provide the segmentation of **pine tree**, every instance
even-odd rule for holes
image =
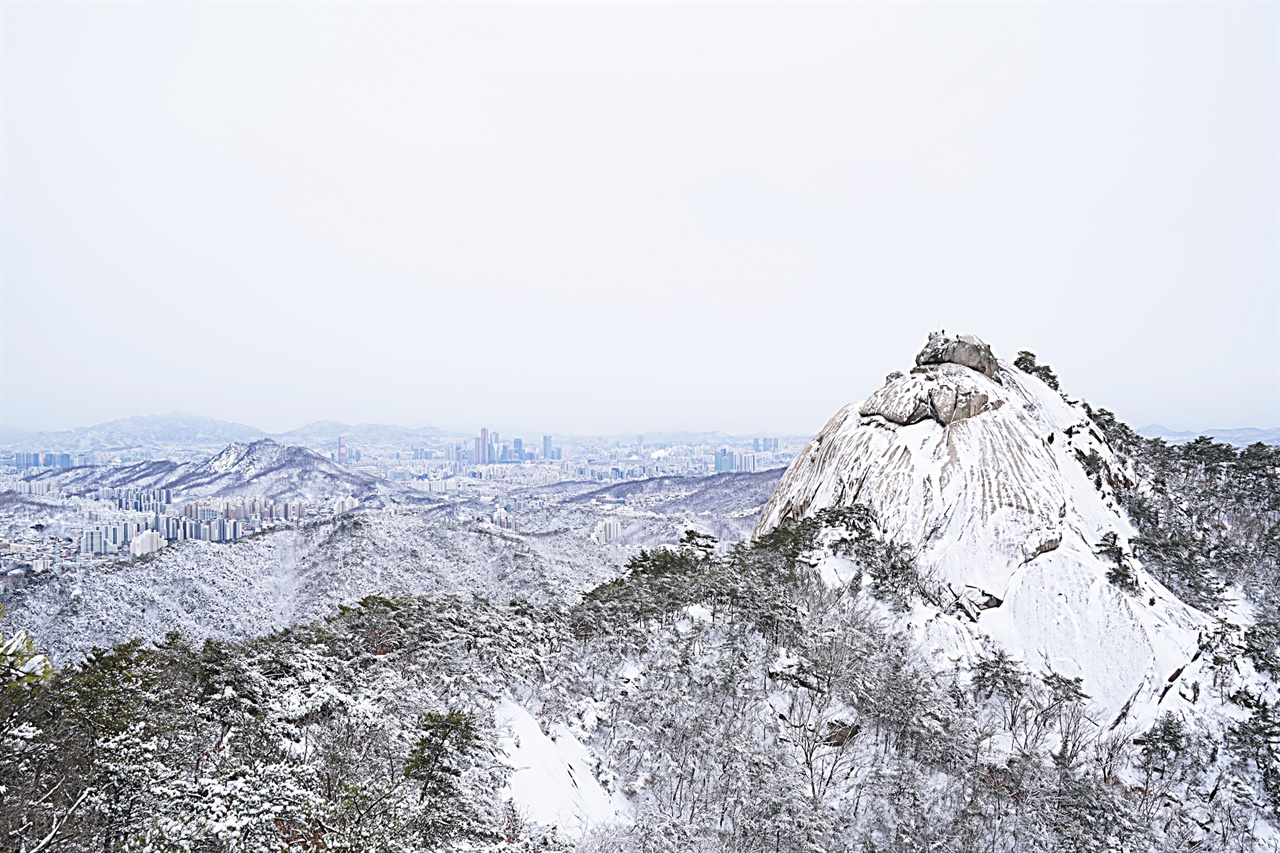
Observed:
[[[1057,376],[1048,365],[1039,365],[1036,361],[1036,355],[1032,352],[1024,350],[1018,353],[1014,361],[1014,366],[1024,372],[1037,377],[1055,391],[1059,390],[1059,382]]]

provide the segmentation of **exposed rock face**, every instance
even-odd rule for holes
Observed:
[[[945,617],[912,619],[916,635],[944,661],[968,655],[975,632],[997,642],[1032,667],[1081,677],[1099,712],[1117,713],[1133,696],[1154,690],[1144,712],[1154,718],[1167,672],[1189,660],[1198,648],[1197,636],[1212,620],[1182,603],[1143,573],[1141,598],[1129,596],[1107,581],[1107,568],[1094,549],[1108,531],[1127,539],[1135,535],[1127,519],[1109,501],[1106,483],[1098,485],[1079,460],[1094,451],[1113,469],[1119,465],[1080,407],[1068,403],[1041,382],[996,359],[989,346],[972,335],[953,338],[937,337],[924,346],[911,373],[892,377],[862,403],[843,407],[795,459],[761,513],[756,535],[830,507],[861,504],[873,509],[886,535],[912,549],[921,573],[940,589],[975,588],[1004,603],[988,610],[973,606],[968,629]]]
[[[864,417],[879,416],[897,425],[905,426],[932,419],[945,426],[962,419],[975,416],[988,410],[990,397],[977,382],[978,377],[973,371],[953,364],[939,364],[916,368],[910,375],[898,374],[884,386],[873,393],[859,408],[859,414]]]
[[[932,415],[928,397],[927,383],[919,376],[900,376],[876,391],[859,407],[859,414],[864,417],[879,416],[892,423],[905,426],[921,422]]]
[[[973,335],[960,335],[954,338],[940,335],[931,338],[916,357],[916,364],[921,366],[948,363],[962,365],[990,377],[994,377],[997,366],[997,361],[989,345]]]
[[[987,410],[988,396],[980,391],[963,389],[956,386],[943,385],[931,389],[929,395],[930,404],[935,418],[944,425],[948,425],[955,421],[977,415]]]

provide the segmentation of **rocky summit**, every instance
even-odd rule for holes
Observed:
[[[1123,477],[1123,468],[1084,409],[994,354],[990,346],[976,336],[934,334],[921,350],[910,373],[894,373],[863,402],[842,407],[794,460],[762,512],[755,536],[834,507],[866,506],[873,511],[885,535],[911,549],[935,591],[933,610],[923,609],[907,623],[940,664],[965,660],[976,648],[993,641],[1034,668],[1081,678],[1085,689],[1112,722],[1122,718],[1149,721],[1178,702],[1179,691],[1190,697],[1199,672],[1198,638],[1209,630],[1213,619],[1178,600],[1169,590],[1138,568],[1139,594],[1128,594],[1108,581],[1108,564],[1096,551],[1110,533],[1127,542],[1135,532],[1114,499],[1114,483],[1091,473],[1084,460]]]

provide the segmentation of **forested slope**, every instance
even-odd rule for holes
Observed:
[[[830,510],[722,554],[702,535],[634,559],[624,577],[596,589],[571,609],[449,598],[370,599],[333,617],[242,644],[188,642],[176,634],[153,646],[135,642],[91,655],[80,665],[5,688],[0,824],[16,849],[103,850],[341,850],[552,849],[673,851],[1255,849],[1268,839],[1277,799],[1265,792],[1245,722],[1223,732],[1171,713],[1143,732],[1095,719],[1078,679],[1033,673],[994,646],[977,649],[973,666],[942,669],[921,657],[900,618],[915,602],[919,580],[910,548],[886,540],[868,510]],[[510,702],[526,710],[564,747],[580,741],[593,751],[595,777],[575,780],[617,807],[553,827],[536,826],[508,780],[521,769],[501,709]],[[1233,704],[1228,678],[1214,703]],[[20,648],[8,657],[13,665],[29,658]]]

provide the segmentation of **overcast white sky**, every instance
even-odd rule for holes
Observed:
[[[1189,428],[1280,425],[1280,6],[1274,3],[911,4],[591,4],[2,3],[2,423],[45,430],[179,409],[279,431],[318,418],[469,428],[487,422],[574,433],[677,429],[812,433],[842,404],[867,396],[890,370],[906,368],[931,327],[980,334],[1005,358],[1030,347],[1059,372],[1066,390],[1114,410],[1132,424]]]

